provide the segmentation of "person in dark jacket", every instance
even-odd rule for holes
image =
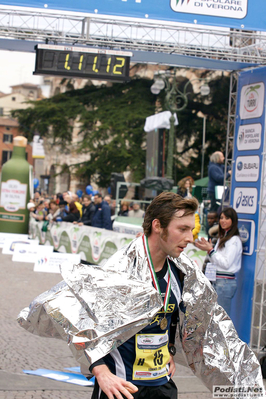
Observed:
[[[77,221],[72,222],[81,226],[83,225],[90,226],[92,225],[92,218],[95,212],[95,205],[92,203],[91,198],[89,195],[84,195],[82,201],[83,205],[82,206],[82,217]]]
[[[92,219],[92,226],[95,227],[103,228],[105,229],[112,230],[111,212],[110,207],[107,202],[103,201],[102,196],[101,194],[95,194],[94,199],[94,201],[96,209]]]
[[[215,193],[215,186],[223,185],[224,183],[224,176],[225,170],[224,161],[225,159],[223,153],[219,151],[217,151],[211,155],[210,160],[208,167],[208,175],[209,179],[208,184],[208,190],[207,188],[209,198],[211,201],[211,206],[210,211],[213,212],[217,211],[217,210],[219,206],[216,202]],[[231,174],[231,170],[228,170],[226,175],[226,179],[228,179]]]
[[[79,211],[76,206],[73,200],[69,204],[69,211],[68,211],[66,216],[64,217],[62,217],[62,221],[69,222],[79,221],[80,215]]]

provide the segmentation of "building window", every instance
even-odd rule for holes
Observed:
[[[3,116],[4,114],[4,109],[2,108],[0,108],[0,116]]]
[[[12,143],[13,141],[13,135],[11,134],[4,134],[3,137],[3,142],[6,143]]]
[[[12,101],[16,101],[16,97],[12,97]]]
[[[2,165],[10,159],[12,155],[12,151],[4,151],[3,149],[2,154]]]

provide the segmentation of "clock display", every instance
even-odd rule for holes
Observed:
[[[36,46],[36,61],[34,74],[44,74],[64,76],[105,80],[124,81],[129,80],[129,73],[130,59],[132,53],[120,51],[76,47],[48,45],[41,45]]]

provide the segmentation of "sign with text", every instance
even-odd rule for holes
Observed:
[[[256,82],[256,84],[251,84],[243,86],[241,90],[240,101],[240,118],[243,120],[248,119],[257,118],[261,117],[264,110],[264,103],[265,87],[263,82]]]
[[[39,272],[60,273],[60,270],[59,266],[63,264],[63,263],[67,261],[72,263],[75,264],[79,264],[80,262],[80,255],[76,254],[63,253],[59,253],[45,254],[41,255],[40,255],[35,263],[34,268],[34,272]]]
[[[59,10],[98,15],[104,15],[135,18],[147,20],[148,19],[163,21],[181,22],[184,23],[227,27],[230,28],[260,31],[266,31],[266,4],[265,0],[169,0],[165,1],[157,0],[86,0],[63,0],[50,0],[46,1],[38,0],[2,0],[0,4],[16,7],[38,8],[44,10]]]
[[[32,245],[37,245],[39,244],[39,240],[38,239],[34,240],[28,239],[8,239],[6,240],[5,240],[2,251],[3,254],[12,255],[13,255],[14,251],[15,251],[15,247],[17,244]]]
[[[26,234],[21,234],[5,233],[0,232],[0,248],[3,248],[4,244],[6,240],[20,240],[24,241],[29,239],[28,235]]]
[[[256,150],[260,148],[261,144],[261,137],[262,127],[260,123],[254,123],[256,124],[241,125],[239,126],[237,140],[237,147],[238,151]]]
[[[13,254],[12,261],[30,263],[35,263],[41,256],[45,256],[48,254],[53,253],[53,247],[51,246],[36,245],[20,244],[16,244],[14,250]]]
[[[258,155],[254,156],[240,156],[236,158],[235,179],[236,181],[241,182],[254,182],[258,181],[259,175],[259,173],[260,159]]]
[[[239,74],[238,83],[234,149],[233,153],[234,157],[231,186],[231,206],[235,209],[238,214],[238,226],[240,235],[243,245],[243,252],[241,269],[237,274],[237,290],[232,302],[232,311],[231,316],[241,339],[248,343],[250,339],[253,294],[255,273],[255,269],[258,259],[258,251],[261,231],[257,227],[260,223],[260,199],[262,194],[263,166],[263,162],[265,122],[265,101],[266,67],[246,71]]]

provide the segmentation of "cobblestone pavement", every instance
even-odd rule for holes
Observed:
[[[55,339],[43,338],[30,334],[19,326],[16,320],[17,316],[22,309],[28,306],[37,295],[49,289],[62,279],[60,274],[33,272],[33,263],[12,262],[12,256],[0,254],[0,278],[1,284],[0,307],[0,324],[1,328],[0,339],[0,399],[76,399],[91,399],[92,388],[60,382],[45,378],[24,374],[23,369],[34,370],[41,368],[62,371],[66,368],[78,366],[65,342]],[[178,387],[179,392],[178,399],[211,399],[212,395],[207,389],[192,373],[188,368],[177,366],[177,375],[174,379]]]

